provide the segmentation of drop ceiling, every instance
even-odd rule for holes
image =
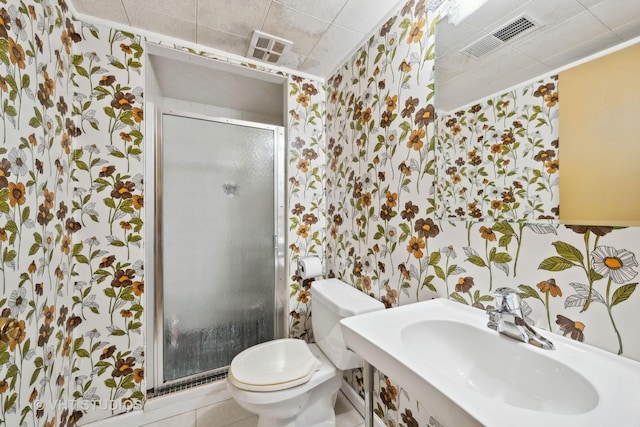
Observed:
[[[456,27],[442,19],[436,30],[436,51],[437,101],[440,108],[449,111],[612,47],[640,36],[640,0],[490,0]],[[116,0],[68,0],[83,19],[95,18],[164,35],[245,57],[254,29],[295,42],[283,60],[281,66],[326,79],[374,33],[382,22],[401,7],[402,0]],[[512,19],[525,13],[543,24],[541,28],[515,40],[478,60],[458,51]],[[443,0],[429,0],[427,5],[440,4]]]
[[[439,108],[445,111],[451,111],[523,82],[528,81],[597,53],[640,37],[640,0],[490,0],[456,27],[444,19],[436,25],[436,101]],[[460,51],[475,41],[492,33],[502,25],[524,14],[533,18],[543,26],[514,39],[480,59],[476,59]]]

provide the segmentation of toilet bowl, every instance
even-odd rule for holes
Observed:
[[[385,305],[336,278],[312,282],[312,325],[317,344],[308,344],[300,340],[286,338],[267,342],[248,348],[236,356],[230,364],[227,385],[229,393],[240,406],[258,415],[258,427],[335,427],[334,406],[342,380],[342,370],[362,367],[362,360],[354,353],[346,348],[339,324],[340,319],[363,313],[384,309]]]

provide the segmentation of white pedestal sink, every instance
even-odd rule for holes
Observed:
[[[547,350],[503,336],[486,327],[488,317],[483,311],[444,299],[436,299],[387,310],[351,317],[340,322],[348,346],[407,390],[433,413],[436,418],[448,427],[484,426],[495,427],[516,427],[539,426],[580,427],[597,426],[640,427],[640,363],[607,352],[546,331],[540,332],[555,345],[555,350]]]

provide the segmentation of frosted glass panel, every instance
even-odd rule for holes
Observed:
[[[274,214],[274,130],[164,114],[162,126],[162,258],[164,329],[163,358],[164,380],[169,381],[227,366],[235,355],[247,347],[274,338],[275,289]]]

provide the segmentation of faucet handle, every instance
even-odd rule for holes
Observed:
[[[511,288],[507,287],[497,288],[494,292],[494,297],[497,311],[502,313],[506,313],[521,312],[521,299],[517,291]]]

